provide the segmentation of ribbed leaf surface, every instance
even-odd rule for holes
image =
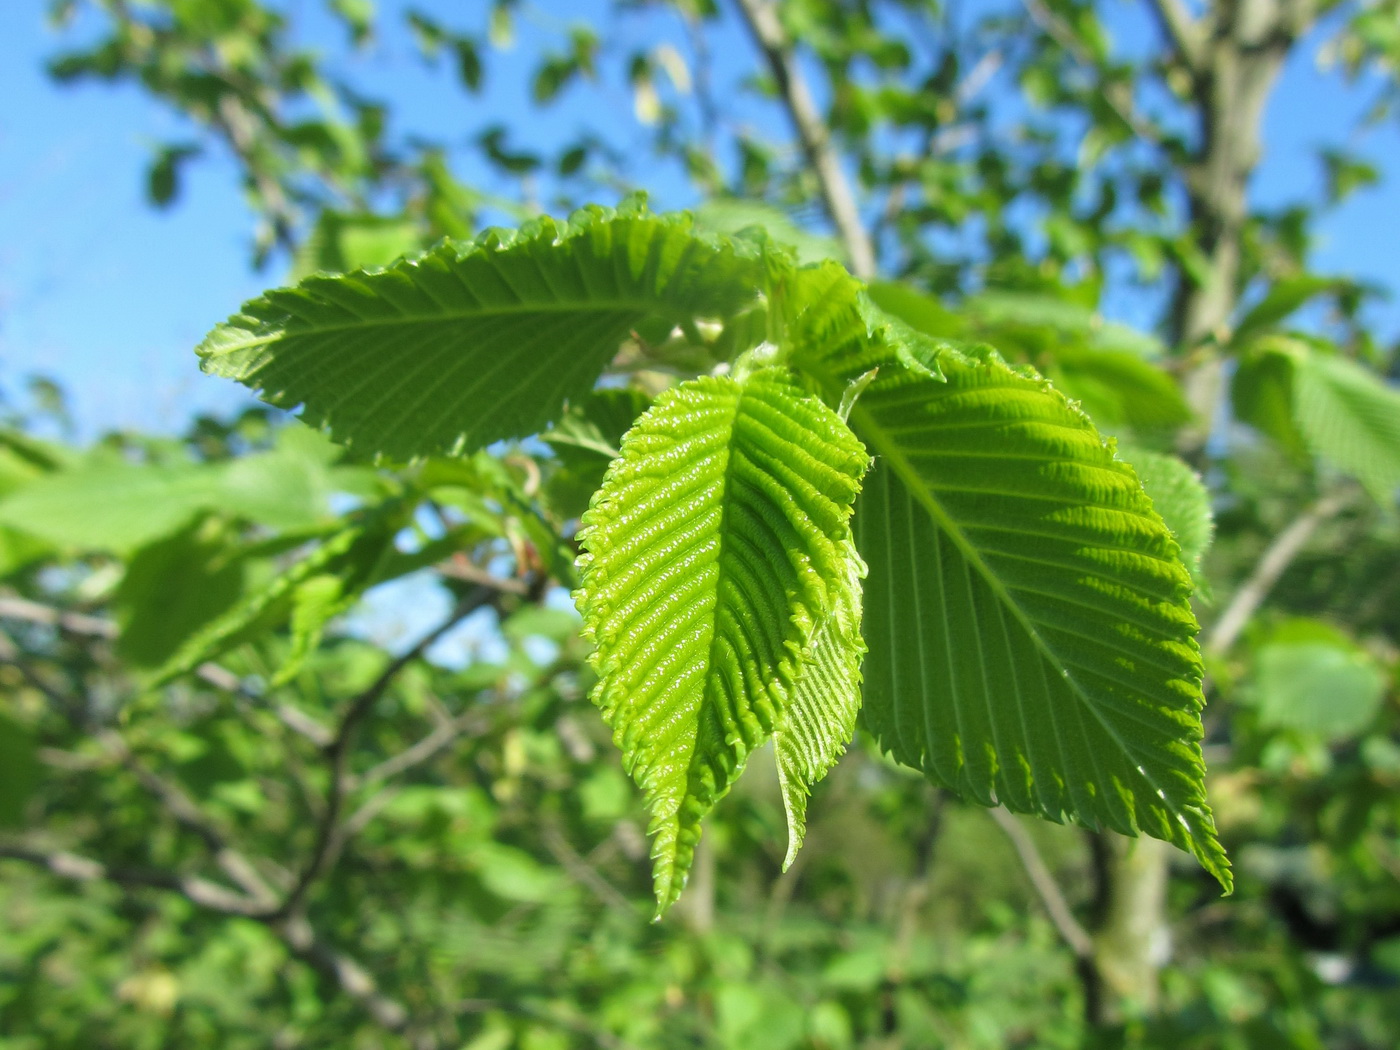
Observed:
[[[802,669],[774,735],[777,766],[789,831],[789,845],[782,869],[786,871],[792,864],[805,838],[807,801],[811,786],[823,778],[840,757],[853,736],[861,701],[861,661],[867,649],[861,635],[861,582],[866,570],[852,541],[844,545],[845,560],[842,575],[830,583],[835,605],[812,639],[813,661]]]
[[[838,313],[838,290],[828,290],[796,331],[817,334],[805,361],[834,390],[873,366],[881,370],[851,410],[850,424],[876,458],[856,511],[857,544],[870,569],[865,586],[865,723],[893,756],[983,804],[1162,838],[1188,849],[1227,887],[1231,878],[1204,795],[1200,746],[1201,668],[1189,602],[1190,582],[1173,539],[1128,465],[1116,460],[1085,416],[1033,372],[1012,369],[990,351],[912,348],[927,368],[900,363],[897,332],[854,302]]]
[[[587,392],[630,330],[651,317],[673,320],[728,316],[755,297],[764,280],[759,247],[697,235],[686,216],[657,217],[635,207],[617,213],[591,208],[564,225],[545,219],[514,233],[492,232],[466,246],[448,244],[384,270],[308,277],[295,287],[267,293],[211,333],[199,348],[205,370],[256,387],[264,399],[285,409],[303,405],[307,422],[329,425],[337,440],[402,459],[443,451],[470,451],[493,441],[536,433],[559,414],[567,398]]]
[[[768,369],[744,379],[702,378],[664,393],[628,434],[583,522],[579,606],[597,649],[593,660],[600,679],[592,697],[611,727],[628,771],[645,791],[652,815],[655,891],[662,912],[677,898],[691,864],[703,814],[731,787],[752,750],[765,742],[781,722],[786,697],[804,664],[815,632],[835,605],[848,571],[849,513],[868,459],[849,429],[819,400],[802,393],[780,372]]]
[[[1381,505],[1392,505],[1400,482],[1400,392],[1385,385],[1380,378],[1350,360],[1300,348],[1294,355],[1293,402],[1298,425],[1310,446],[1319,455],[1360,480]]]

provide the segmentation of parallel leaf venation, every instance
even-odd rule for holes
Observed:
[[[496,440],[533,435],[558,416],[569,399],[585,395],[631,330],[653,316],[673,321],[729,317],[753,301],[763,289],[772,249],[695,233],[687,216],[659,217],[633,206],[618,212],[589,208],[565,224],[544,218],[514,234],[491,230],[467,246],[444,243],[422,256],[380,270],[308,277],[295,287],[268,292],[212,332],[198,349],[206,371],[238,379],[281,408],[303,407],[308,422],[327,425],[342,442],[403,459],[439,452],[469,452]]]
[[[600,678],[593,697],[613,730],[627,769],[645,792],[652,815],[656,894],[662,911],[678,896],[692,860],[703,814],[730,788],[752,750],[762,745],[779,725],[791,687],[809,659],[813,636],[833,608],[835,586],[845,580],[850,512],[868,458],[847,427],[818,400],[802,393],[782,372],[767,369],[745,379],[705,378],[683,384],[662,395],[630,432],[583,521],[580,602],[586,630],[598,645],[593,661]]]
[[[1129,465],[1117,459],[1085,415],[1032,370],[1009,366],[987,347],[900,346],[904,333],[856,293],[834,286],[796,315],[803,364],[822,379],[829,401],[865,370],[880,369],[851,411],[850,424],[876,457],[855,513],[857,544],[870,569],[865,585],[864,720],[884,749],[969,798],[1047,817],[1162,838],[1190,850],[1228,887],[1230,876],[1204,795],[1200,720],[1202,672],[1190,599],[1191,582],[1176,544]]]

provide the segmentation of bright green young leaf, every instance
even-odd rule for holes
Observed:
[[[864,722],[895,757],[982,804],[1161,838],[1190,850],[1228,888],[1231,878],[1203,792],[1201,666],[1188,596],[1192,587],[1175,542],[1128,465],[1116,460],[1086,417],[1034,372],[1009,367],[991,351],[917,348],[915,354],[942,374],[900,363],[897,331],[849,290],[827,287],[793,326],[806,351],[795,362],[821,378],[831,398],[856,376],[878,365],[878,378],[857,398],[849,422],[875,458],[855,515],[857,544],[870,569],[865,586]]]
[[[776,760],[789,831],[789,844],[783,865],[784,872],[792,865],[805,837],[807,800],[811,787],[833,767],[853,735],[861,702],[861,661],[867,649],[861,635],[861,581],[866,571],[853,542],[845,543],[842,575],[830,583],[835,606],[814,635],[812,662],[802,668],[774,734]]]
[[[1293,397],[1297,423],[1313,451],[1342,470],[1357,477],[1377,501],[1386,507],[1393,504],[1400,481],[1400,392],[1386,385],[1378,376],[1346,358],[1309,350],[1294,355]]]
[[[600,679],[592,697],[612,729],[628,771],[645,791],[652,814],[654,878],[660,912],[670,906],[683,888],[705,813],[727,792],[750,754],[780,726],[787,695],[803,669],[816,631],[837,606],[848,571],[848,516],[868,457],[836,414],[775,370],[761,370],[741,380],[705,377],[665,392],[629,433],[583,523],[579,605],[588,635],[598,644],[593,660]]]
[[[1343,633],[1324,623],[1294,619],[1278,626],[1255,652],[1249,694],[1264,726],[1315,734],[1327,740],[1345,739],[1364,730],[1375,716],[1385,695],[1386,673],[1373,657]]]
[[[329,425],[333,436],[356,447],[403,459],[445,451],[470,451],[499,439],[532,435],[558,416],[568,399],[585,394],[632,329],[653,317],[669,322],[727,317],[755,298],[764,281],[763,250],[754,244],[699,236],[685,216],[658,217],[633,204],[617,212],[594,208],[578,213],[567,225],[544,218],[516,233],[492,231],[467,246],[447,244],[385,270],[308,278],[296,287],[267,293],[211,333],[199,349],[205,371],[240,380],[280,407],[303,405],[308,422]]]
[[[1118,457],[1131,465],[1152,502],[1153,508],[1162,518],[1181,547],[1181,559],[1197,582],[1197,589],[1201,587],[1201,560],[1211,544],[1215,532],[1210,493],[1198,475],[1180,457],[1134,448],[1119,447]]]

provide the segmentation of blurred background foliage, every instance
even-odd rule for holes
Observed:
[[[916,0],[618,0],[581,7],[510,2],[415,7],[369,0],[57,0],[52,75],[62,82],[130,81],[180,116],[187,135],[156,145],[146,177],[152,205],[177,207],[189,165],[232,161],[248,195],[251,262],[281,275],[379,265],[438,240],[644,188],[696,205],[700,223],[728,231],[758,225],[808,258],[842,257],[886,309],[930,335],[989,343],[1049,375],[1165,487],[1206,485],[1215,519],[1170,521],[1197,561],[1207,666],[1209,788],[1239,884],[1227,900],[1184,855],[1070,828],[1030,825],[959,802],[881,758],[862,736],[814,798],[806,849],[783,877],[783,814],[772,764],[762,758],[711,820],[686,897],[664,924],[651,925],[643,810],[593,709],[570,591],[576,521],[630,418],[675,377],[654,368],[642,337],[624,347],[601,390],[540,441],[414,464],[360,462],[300,424],[258,406],[169,435],[113,432],[82,448],[52,438],[69,427],[61,389],[8,379],[0,429],[0,1048],[98,1047],[721,1048],[1031,1047],[1388,1048],[1400,1029],[1400,518],[1400,357],[1370,309],[1389,289],[1311,269],[1318,218],[1357,189],[1391,176],[1360,151],[1320,149],[1318,193],[1276,210],[1254,206],[1248,186],[1265,156],[1261,116],[1286,62],[1306,51],[1365,97],[1358,136],[1382,136],[1393,159],[1400,100],[1400,7],[1392,0],[1038,1],[969,5]],[[413,102],[371,97],[353,73],[385,40],[410,41],[425,65],[454,70],[454,92]],[[497,113],[492,80],[501,62],[529,63],[530,99]],[[565,106],[567,134],[518,117]]]

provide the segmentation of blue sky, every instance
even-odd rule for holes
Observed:
[[[250,223],[232,165],[216,158],[191,165],[176,207],[158,213],[144,202],[144,177],[152,143],[186,134],[179,120],[132,89],[92,85],[62,88],[48,81],[42,64],[62,43],[45,25],[41,0],[6,0],[0,4],[0,387],[14,398],[24,375],[43,372],[67,387],[85,437],[115,425],[174,431],[196,411],[232,409],[244,400],[237,388],[199,374],[191,349],[210,326],[281,275],[274,269],[258,274],[249,270]],[[538,2],[484,100],[472,102],[450,86],[450,69],[421,70],[406,40],[389,33],[381,48],[355,61],[354,75],[423,130],[476,129],[496,118],[518,130],[523,138],[546,138],[573,130],[598,100],[568,102],[541,115],[528,108],[525,81],[535,35],[602,7],[601,3]],[[1322,182],[1315,147],[1346,142],[1365,94],[1319,72],[1308,47],[1289,68],[1269,110],[1265,132],[1268,152],[1253,192],[1258,202],[1275,205],[1315,193]],[[1400,291],[1400,192],[1393,180],[1358,195],[1322,223],[1317,270],[1362,277]],[[1394,121],[1352,142],[1381,169],[1400,171],[1400,122]],[[664,174],[651,187],[663,207],[690,204],[680,180]],[[1147,30],[1124,5],[1107,5],[1128,45]],[[748,61],[748,42],[736,31],[716,53],[736,70]],[[1400,332],[1400,302],[1378,309],[1377,322],[1391,337]],[[627,114],[631,102],[620,85],[611,103]],[[306,30],[311,40],[332,28],[312,21]],[[444,2],[426,5],[460,13],[462,6]],[[754,120],[780,131],[771,113]]]

